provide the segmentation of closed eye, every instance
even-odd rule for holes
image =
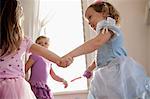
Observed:
[[[88,19],[89,21],[91,18],[91,16],[89,16]]]
[[[46,46],[48,43],[45,43]]]

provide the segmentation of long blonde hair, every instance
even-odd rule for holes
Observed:
[[[19,22],[20,17],[19,15],[20,13],[21,15],[20,10],[19,2],[15,0],[1,0],[1,6],[0,15],[0,19],[1,29],[0,27],[1,33],[1,39],[0,46],[1,44],[0,48],[1,50],[0,57],[5,56],[17,50],[19,47],[21,43],[22,39],[22,30],[20,25]]]

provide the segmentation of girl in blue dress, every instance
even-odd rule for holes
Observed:
[[[66,55],[64,57],[64,61],[63,59],[64,64],[66,62],[65,58],[72,58],[82,55],[90,53],[96,50],[97,50],[97,59],[92,62],[92,63],[87,69],[84,74],[84,76],[88,78],[92,75],[92,71],[96,68],[96,71],[91,83],[91,86],[89,90],[88,99],[150,99],[150,79],[146,76],[142,67],[141,65],[136,62],[131,58],[128,56],[123,46],[123,34],[119,26],[120,18],[118,11],[113,7],[110,3],[101,1],[102,2],[96,2],[89,6],[86,11],[85,16],[93,30],[97,32],[97,36],[92,39],[89,40]]]

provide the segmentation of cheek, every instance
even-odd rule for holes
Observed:
[[[98,13],[97,16],[96,20],[97,22],[97,23],[103,20],[104,18],[102,14]]]
[[[101,21],[102,19],[103,18],[99,17],[97,18],[97,22]]]
[[[98,18],[96,21],[96,25],[101,21],[105,19],[101,18]]]
[[[41,46],[42,46],[42,44],[38,44]]]
[[[90,26],[91,25],[95,24],[96,20],[94,18],[90,18],[92,19],[89,21]]]
[[[49,46],[50,45],[46,45],[44,46],[48,48]]]

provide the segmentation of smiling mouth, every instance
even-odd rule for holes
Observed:
[[[93,25],[92,29],[93,28],[95,30],[96,30],[96,26]]]
[[[90,27],[94,30],[96,30],[96,27]]]
[[[94,25],[93,29],[96,30],[96,27]]]

